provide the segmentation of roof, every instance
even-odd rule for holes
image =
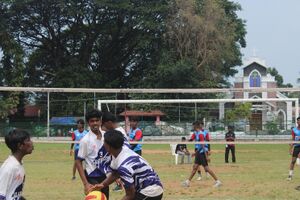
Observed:
[[[61,125],[75,125],[77,121],[77,118],[75,117],[52,117],[50,121],[50,124]]]
[[[143,116],[147,117],[154,116],[165,116],[165,113],[164,113],[159,110],[145,111],[129,110],[127,111],[125,111],[119,114],[121,116]]]

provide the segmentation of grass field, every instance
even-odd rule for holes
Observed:
[[[213,145],[212,162],[209,164],[223,183],[222,188],[212,188],[213,182],[212,178],[200,181],[193,180],[191,187],[187,188],[181,187],[181,182],[185,180],[191,171],[191,164],[178,165],[174,165],[174,159],[171,155],[169,145],[144,145],[143,154],[158,173],[164,185],[164,200],[193,200],[206,199],[210,200],[219,199],[237,200],[278,199],[287,199],[289,200],[300,199],[300,191],[295,190],[296,186],[300,185],[300,171],[299,166],[295,166],[295,175],[293,181],[290,182],[286,181],[290,159],[287,145],[237,145],[237,164],[224,164],[224,145]],[[24,165],[26,170],[26,182],[24,192],[24,196],[29,200],[38,200],[42,199],[57,200],[84,200],[83,189],[79,176],[75,181],[71,181],[71,171],[73,160],[69,155],[69,145],[65,144],[35,144],[35,149],[32,155],[27,156],[24,161]],[[4,143],[0,143],[0,162],[3,162],[7,157],[9,152]],[[120,199],[124,192],[110,192],[110,200],[116,200]],[[194,147],[189,146],[191,150]]]

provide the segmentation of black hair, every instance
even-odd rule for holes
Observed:
[[[104,140],[106,144],[107,144],[114,149],[118,149],[122,148],[122,147],[124,143],[124,138],[123,134],[119,131],[115,130],[111,130],[107,131],[104,135]]]
[[[183,137],[180,139],[185,140],[186,140],[186,137]]]
[[[104,112],[102,118],[102,123],[108,122],[109,121],[113,122],[117,122],[117,119],[115,115],[110,112]]]
[[[85,123],[83,119],[79,119],[78,121],[77,119],[77,124],[80,124],[84,125]]]
[[[87,122],[90,122],[88,121],[92,118],[97,118],[101,119],[102,115],[102,112],[97,109],[94,109],[90,111],[86,114],[86,118],[85,116]]]
[[[297,116],[297,121],[300,120],[300,115],[298,118]]]
[[[131,116],[129,119],[129,121],[132,121],[139,122],[139,117],[135,116]]]
[[[5,142],[7,146],[11,151],[13,153],[17,152],[18,150],[18,145],[20,144],[24,144],[24,142],[26,139],[30,139],[30,135],[27,131],[20,129],[15,129],[11,131],[5,136]]]
[[[228,129],[234,129],[234,126],[232,125],[228,125]]]

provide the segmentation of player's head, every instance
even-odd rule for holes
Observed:
[[[115,130],[108,130],[104,135],[104,146],[106,150],[110,153],[114,152],[113,151],[121,149],[124,143],[124,138],[123,134],[119,131]]]
[[[84,120],[83,119],[79,119],[78,121],[77,119],[77,128],[81,133],[84,129]]]
[[[130,127],[133,128],[137,128],[139,120],[139,118],[135,116],[131,116],[133,117],[130,117],[129,121],[130,119]]]
[[[194,122],[193,121],[193,126],[194,130],[198,130],[202,128],[202,122],[198,120]]]
[[[300,126],[300,115],[297,119],[297,125]]]
[[[102,118],[102,126],[104,126],[107,130],[111,130],[117,128],[117,119],[115,115],[110,112],[104,112]]]
[[[233,131],[234,130],[234,126],[230,125],[228,125],[228,131]]]
[[[97,109],[94,109],[90,111],[86,114],[86,121],[88,124],[90,128],[93,132],[97,132],[99,130],[101,123],[102,112]]]
[[[15,129],[11,131],[5,136],[5,142],[7,146],[11,151],[13,153],[20,152],[24,155],[29,154],[31,154],[33,149],[33,144],[30,138],[30,134],[27,132],[23,130],[19,129]]]
[[[186,141],[186,137],[182,137],[181,140],[182,141]]]

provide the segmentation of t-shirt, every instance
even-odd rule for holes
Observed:
[[[138,128],[134,129],[131,128],[129,134],[130,141],[142,141],[143,135],[141,129]],[[133,151],[141,151],[142,149],[142,144],[135,144],[137,145],[133,145]]]
[[[177,151],[184,151],[182,150],[187,149],[187,145],[185,144],[177,144],[176,148],[175,153],[177,153]]]
[[[121,152],[116,158],[112,157],[112,161],[110,166],[112,170],[117,172],[120,176],[121,179],[124,184],[125,189],[131,187],[133,184],[137,192],[149,197],[154,197],[159,195],[163,193],[163,190],[161,182],[158,176],[151,166],[140,156],[134,152],[130,149],[123,147]]]
[[[225,135],[226,142],[227,141],[235,141],[235,136],[234,132],[227,132]],[[236,146],[233,144],[227,144],[229,145],[225,145],[228,146]]]
[[[294,141],[300,141],[300,129],[299,129],[296,127],[295,126],[292,130],[292,136]],[[296,144],[293,145],[296,147],[300,147],[300,143]]]
[[[87,130],[83,130],[83,132],[78,132],[80,131],[76,130],[72,133],[72,140],[75,141],[80,141],[88,132]],[[76,143],[75,146],[75,150],[79,150],[79,143]]]
[[[91,131],[90,131],[81,139],[78,154],[78,159],[83,160],[85,161],[86,165],[86,170],[88,177],[98,177],[105,176],[108,172],[111,159],[111,157],[104,147],[104,139],[103,134],[101,138],[102,139],[97,139],[97,135],[95,134]]]
[[[11,155],[5,161],[2,165],[0,169],[0,199],[11,200],[19,200],[22,195],[23,186],[25,181],[25,171],[23,166],[15,157]]]

